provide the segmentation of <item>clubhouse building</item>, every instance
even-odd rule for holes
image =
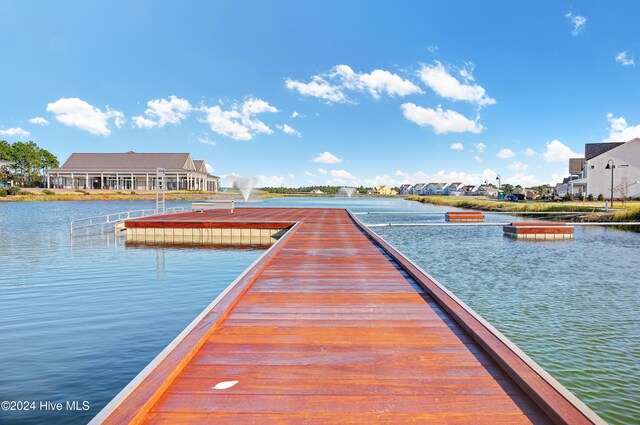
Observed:
[[[46,175],[46,184],[48,188],[72,189],[148,190],[155,190],[157,169],[164,169],[165,182],[167,190],[189,190],[218,191],[219,183],[219,177],[209,174],[203,160],[193,160],[189,153],[144,153],[128,152],[126,153],[73,153],[65,163],[59,168],[49,170]]]

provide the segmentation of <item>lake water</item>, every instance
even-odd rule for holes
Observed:
[[[85,234],[69,239],[68,226],[70,219],[141,208],[153,208],[153,202],[88,202],[0,203],[0,389],[0,400],[89,401],[90,410],[77,412],[22,412],[10,415],[0,411],[1,423],[86,423],[152,359],[160,352],[196,315],[261,254],[262,250],[192,248],[130,247],[110,232]],[[374,229],[477,311],[610,423],[640,423],[640,292],[637,261],[640,257],[640,234],[605,228],[576,228],[574,242],[522,242],[503,237],[501,227],[400,228],[388,227]],[[354,211],[444,211],[452,209],[394,199],[280,198],[257,203],[251,206],[346,207]],[[442,215],[360,215],[366,223],[443,221]],[[505,216],[489,215],[488,221],[506,221]],[[188,206],[188,202],[167,202],[168,206]]]

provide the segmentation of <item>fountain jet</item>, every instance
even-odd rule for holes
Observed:
[[[234,177],[233,182],[234,187],[238,188],[241,192],[245,202],[247,202],[256,184],[256,179],[253,177],[243,177],[237,176],[239,177]]]
[[[337,196],[340,197],[346,197],[351,198],[354,193],[356,193],[356,188],[352,187],[343,187],[338,190]]]

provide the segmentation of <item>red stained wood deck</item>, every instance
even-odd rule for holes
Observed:
[[[93,420],[97,423],[185,424],[190,423],[233,424],[304,424],[423,423],[462,424],[593,423],[599,420],[484,321],[379,237],[357,222],[356,217],[341,209],[237,209],[232,213],[212,211],[134,220],[126,225],[172,226],[187,223],[255,223],[261,221],[287,223],[293,228],[192,323],[190,327]],[[214,389],[217,383],[239,381],[228,389]]]

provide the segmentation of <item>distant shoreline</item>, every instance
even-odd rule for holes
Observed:
[[[612,212],[603,212],[603,206],[604,202],[600,201],[582,203],[578,201],[560,202],[517,202],[499,201],[466,197],[436,196],[419,196],[411,195],[404,198],[408,200],[440,206],[447,206],[493,212],[512,212],[516,213],[537,212],[582,212],[586,214],[552,219],[568,222],[635,222],[640,221],[640,201],[627,201],[623,207]],[[640,232],[640,226],[621,226],[618,228]],[[621,201],[617,201],[613,204],[617,208],[621,205]]]

